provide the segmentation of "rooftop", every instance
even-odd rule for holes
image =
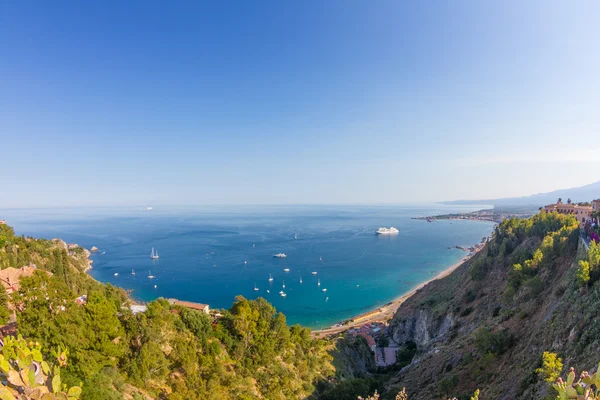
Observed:
[[[0,270],[0,282],[9,294],[19,290],[19,282],[21,277],[26,277],[31,276],[39,269],[34,265],[30,265],[19,268],[10,267],[2,270]],[[49,275],[53,275],[49,272],[45,271]]]
[[[168,299],[169,303],[172,305],[180,306],[192,309],[203,311],[209,307],[209,305],[207,304],[198,303],[186,301],[182,301],[177,299]]]

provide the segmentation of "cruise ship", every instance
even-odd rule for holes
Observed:
[[[380,235],[384,235],[395,234],[399,233],[399,230],[392,226],[392,227],[389,228],[381,227],[376,231],[376,234]]]

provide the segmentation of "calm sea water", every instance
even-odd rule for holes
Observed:
[[[85,247],[96,246],[101,250],[92,256],[94,261],[91,273],[96,279],[132,290],[135,298],[147,301],[163,296],[209,304],[213,308],[229,308],[237,294],[248,298],[265,297],[286,315],[289,323],[298,323],[313,328],[325,327],[388,302],[461,259],[466,253],[451,247],[455,245],[469,246],[480,242],[482,237],[490,234],[493,224],[473,221],[439,221],[428,223],[411,217],[474,209],[441,206],[413,207],[402,206],[392,207],[264,207],[155,208],[149,212],[143,207],[122,209],[24,210],[0,210],[0,219],[7,219],[19,234],[50,238],[58,237]],[[373,233],[379,227],[394,225],[401,233],[391,236],[378,236]],[[151,261],[149,257],[152,247],[158,250],[161,259]],[[284,259],[273,258],[275,253],[285,253],[288,257]],[[278,295],[284,283],[287,298]],[[153,281],[147,278],[150,273],[156,277]],[[268,282],[269,274],[275,279]]]

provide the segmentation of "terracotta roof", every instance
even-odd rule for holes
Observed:
[[[0,282],[6,290],[8,294],[19,290],[19,281],[21,277],[33,276],[34,272],[38,270],[35,266],[24,266],[26,267],[16,268],[11,267],[1,270],[0,271]],[[45,271],[49,275],[53,275],[49,272]]]
[[[175,305],[182,306],[187,308],[200,310],[202,311],[208,307],[210,306],[208,304],[204,304],[191,302],[185,301],[176,300],[171,304]]]
[[[372,347],[376,345],[376,343],[373,337],[369,335],[362,333],[359,334],[359,335],[365,338],[369,347]]]

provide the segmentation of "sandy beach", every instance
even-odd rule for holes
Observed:
[[[380,322],[384,322],[392,318],[395,313],[401,305],[418,291],[431,282],[445,277],[449,275],[461,265],[480,251],[485,246],[478,246],[472,254],[464,257],[458,262],[452,265],[432,278],[418,285],[406,293],[381,307],[377,307],[367,313],[359,314],[368,316],[357,321],[351,321],[346,324],[312,331],[312,337],[326,337],[331,336],[355,327],[362,326],[367,323]]]

